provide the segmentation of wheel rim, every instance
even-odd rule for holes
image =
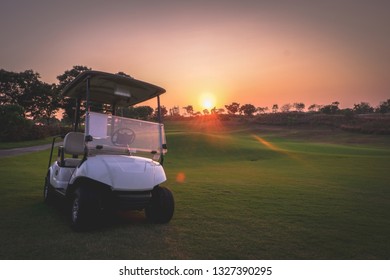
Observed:
[[[48,188],[47,184],[45,184],[44,193],[44,198],[47,199],[48,192]]]
[[[73,203],[72,210],[72,218],[73,222],[76,222],[78,217],[79,209],[79,199],[77,198],[75,198]]]
[[[46,200],[48,197],[49,189],[48,180],[49,179],[45,178],[44,193],[44,199]]]

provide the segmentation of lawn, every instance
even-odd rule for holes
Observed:
[[[146,223],[143,213],[134,212],[120,213],[111,224],[100,229],[85,233],[75,233],[69,227],[66,212],[63,207],[49,207],[42,202],[43,181],[47,166],[48,151],[0,159],[0,259],[390,259],[390,253],[390,150],[390,137],[353,134],[326,129],[276,128],[209,120],[201,122],[173,122],[167,124],[168,153],[164,163],[168,178],[165,184],[173,191],[176,202],[175,216],[167,226]]]

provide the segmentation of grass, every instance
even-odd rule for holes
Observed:
[[[174,191],[176,208],[173,220],[168,225],[153,225],[146,222],[142,213],[122,213],[111,225],[86,233],[75,233],[70,230],[65,211],[60,207],[48,207],[42,203],[42,189],[48,151],[3,159],[0,159],[0,259],[389,259],[390,255],[390,188],[389,183],[390,151],[389,139],[385,137],[360,135],[336,131],[321,134],[314,130],[289,129],[249,126],[239,123],[220,124],[217,120],[203,123],[174,122],[167,125],[167,138],[169,151],[165,161],[165,167],[169,180],[164,184]]]

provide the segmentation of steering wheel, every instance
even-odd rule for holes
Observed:
[[[111,142],[116,146],[121,146],[130,144],[134,142],[136,134],[135,133],[132,129],[128,128],[120,128],[115,131],[114,132],[111,137]]]

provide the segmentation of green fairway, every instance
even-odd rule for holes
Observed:
[[[390,148],[390,137],[353,134],[328,130],[293,129],[271,128],[235,123],[221,123],[215,120],[202,123],[173,122],[166,124],[168,151],[164,164],[168,179],[164,184],[173,191],[176,203],[175,215],[168,225],[154,225],[146,222],[143,213],[120,213],[112,223],[100,229],[85,233],[76,233],[71,230],[63,207],[51,207],[44,204],[42,199],[43,183],[47,167],[48,151],[0,159],[0,259],[390,259],[390,253]]]

